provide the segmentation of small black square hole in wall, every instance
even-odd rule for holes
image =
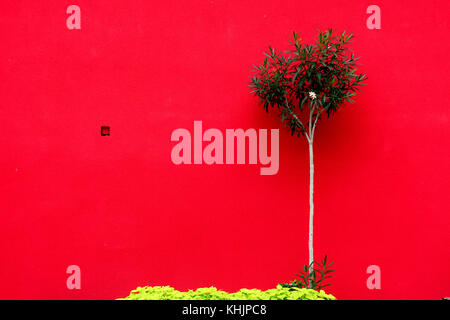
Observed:
[[[101,136],[110,136],[110,127],[106,126],[102,126],[101,129]]]

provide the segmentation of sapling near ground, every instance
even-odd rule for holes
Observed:
[[[304,136],[308,144],[310,169],[309,200],[309,266],[314,262],[313,244],[314,192],[314,171],[313,144],[317,125],[323,114],[331,116],[347,102],[354,102],[351,98],[367,78],[364,74],[356,72],[357,58],[348,46],[354,35],[343,32],[339,34],[330,29],[326,31],[319,31],[316,41],[311,44],[304,44],[297,33],[293,32],[292,50],[278,52],[270,46],[268,53],[264,53],[266,57],[263,62],[254,68],[255,76],[251,77],[250,86],[263,105],[267,113],[271,107],[276,109],[285,125],[289,128],[291,135]],[[314,278],[314,273],[310,272],[309,276]]]

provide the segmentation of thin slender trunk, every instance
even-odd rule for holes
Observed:
[[[309,271],[309,287],[311,288],[313,277],[314,277],[313,266],[314,257],[313,252],[313,225],[314,205],[313,200],[314,178],[314,173],[313,150],[313,141],[312,138],[309,142],[309,150],[310,172],[310,176],[309,199],[310,212],[309,219],[309,264],[311,267]]]

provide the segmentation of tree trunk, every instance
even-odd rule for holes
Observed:
[[[313,150],[313,141],[312,138],[309,142],[309,150],[310,172],[310,176],[309,199],[310,212],[309,219],[309,266],[311,267],[309,271],[309,283],[308,287],[311,288],[314,275],[313,267],[314,267],[313,263],[314,259],[313,250],[313,225],[314,205],[313,200],[314,178],[314,173]]]

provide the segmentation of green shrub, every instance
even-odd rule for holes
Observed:
[[[300,288],[285,288],[279,285],[275,288],[264,291],[256,289],[242,289],[237,292],[229,293],[218,289],[214,287],[204,288],[200,288],[183,292],[176,290],[169,286],[153,286],[140,287],[131,291],[129,296],[117,300],[333,300],[337,299],[333,295],[327,294],[322,290],[316,291],[312,289]]]
[[[300,278],[286,283],[279,284],[283,287],[292,288],[292,287],[305,288],[310,288],[319,291],[324,288],[330,285],[323,282],[331,277],[331,273],[335,271],[330,269],[334,262],[328,263],[326,254],[324,258],[321,262],[312,261],[310,265],[305,265],[300,270],[299,274],[295,274]]]

